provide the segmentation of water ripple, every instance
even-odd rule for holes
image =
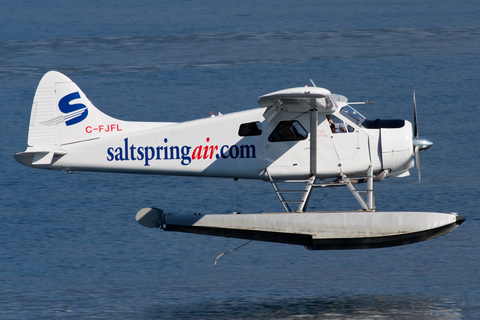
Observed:
[[[47,69],[63,69],[76,68],[85,72],[106,73],[178,68],[212,68],[260,64],[282,64],[328,60],[353,59],[365,59],[398,56],[445,55],[477,55],[480,51],[480,28],[406,28],[404,29],[374,29],[310,32],[276,32],[148,35],[114,37],[89,37],[28,41],[0,41],[0,73],[4,76],[24,75],[29,73],[42,74]]]
[[[151,319],[296,319],[300,318],[309,319],[368,319],[372,318],[391,319],[461,319],[461,314],[454,302],[448,299],[434,300],[419,296],[376,296],[366,295],[364,296],[351,296],[347,297],[337,296],[320,298],[272,299],[267,299],[246,301],[241,299],[235,300],[211,301],[199,304],[182,304],[175,308],[166,309],[160,306],[146,312],[146,318]]]

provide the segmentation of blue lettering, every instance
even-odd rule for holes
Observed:
[[[180,159],[179,152],[180,154],[179,147],[177,146],[171,146],[170,149],[170,159]],[[176,151],[176,155],[174,158],[173,151],[174,150]]]
[[[163,150],[163,147],[156,147],[157,154],[156,159],[157,160],[161,160],[160,150]]]
[[[124,139],[125,145],[125,158],[123,159],[128,160],[129,160],[128,155],[128,138],[126,138]]]
[[[145,147],[145,166],[149,166],[148,161],[152,160],[153,159],[155,155],[155,151],[153,147]],[[149,150],[151,154],[150,156],[149,154]]]
[[[169,159],[168,156],[168,148],[166,145],[164,148],[164,158],[165,160]],[[167,138],[165,138],[164,141],[164,143],[167,143],[168,142]]]
[[[134,150],[137,148],[132,144],[131,148],[130,146],[131,156],[131,160],[136,160],[134,153]]]
[[[73,115],[69,115],[65,117],[65,124],[68,126],[78,123],[82,121],[86,118],[88,114],[88,110],[85,105],[80,103],[74,104],[69,104],[73,100],[80,99],[79,92],[75,92],[65,96],[60,100],[58,104],[59,108],[62,113],[67,114],[78,110],[85,109],[80,113],[76,111]]]
[[[144,148],[142,147],[138,147],[137,150],[138,157],[137,160],[143,160],[144,158],[144,154],[143,152]]]
[[[119,147],[115,149],[116,154],[115,156],[115,160],[118,161],[122,161],[124,160],[122,155],[123,153],[123,149],[120,147]]]
[[[186,166],[192,163],[194,159],[202,160],[213,159],[214,153],[217,160],[221,158],[225,159],[250,158],[256,158],[256,149],[255,145],[224,145],[219,149],[218,145],[205,146],[199,145],[194,148],[190,146],[153,146],[137,147],[133,144],[129,144],[128,138],[124,138],[124,146],[114,147],[108,147],[106,151],[107,153],[106,161],[137,161],[135,160],[144,161],[144,166],[150,166],[152,160],[162,160],[162,155],[164,156],[163,160],[180,160],[181,165]],[[218,149],[220,153],[216,153]]]
[[[255,150],[255,146],[253,145],[247,146],[249,145],[241,145],[240,148],[240,158],[250,158],[250,150],[252,151],[252,156],[251,158],[256,158]],[[244,154],[244,150],[246,154],[245,156]]]
[[[112,161],[114,158],[113,152],[111,151],[113,151],[113,147],[109,147],[107,150],[107,155],[108,153],[107,160],[108,161]]]
[[[236,158],[239,156],[239,149],[236,145],[232,145],[229,150],[229,153],[230,157],[235,159]],[[232,150],[235,150],[233,153]]]
[[[226,153],[225,155],[226,151],[224,152],[224,148],[226,148],[228,152],[229,147],[228,145],[224,145],[220,150],[220,154],[222,158],[227,159],[228,157],[228,156]]]
[[[191,158],[188,156],[190,152],[191,147],[185,146],[183,146],[181,150],[182,157],[180,158],[182,159],[181,164],[185,166],[185,165],[189,165],[191,162]]]

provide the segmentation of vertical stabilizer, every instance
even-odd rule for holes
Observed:
[[[64,75],[55,71],[49,71],[40,81],[35,94],[30,118],[28,138],[28,146],[26,151],[15,154],[15,158],[20,162],[29,166],[36,166],[40,165],[47,166],[51,164],[55,156],[61,156],[67,153],[61,146],[99,138],[99,133],[92,131],[88,132],[87,128],[96,128],[96,114],[103,116],[91,103],[77,85]]]
[[[98,138],[98,133],[87,133],[85,129],[87,126],[96,127],[95,108],[76,84],[67,77],[59,72],[51,71],[46,74],[41,80],[36,92],[33,103],[29,129],[28,142],[28,146],[34,150],[45,151],[52,151],[61,148],[62,145],[94,139]]]

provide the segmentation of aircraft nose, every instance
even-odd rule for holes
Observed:
[[[431,141],[425,138],[418,137],[414,137],[413,140],[413,144],[414,148],[418,148],[419,151],[423,151],[426,150],[432,146],[433,144]]]

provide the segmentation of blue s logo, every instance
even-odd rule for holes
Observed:
[[[88,114],[88,110],[85,105],[80,103],[74,104],[70,104],[71,101],[80,98],[79,92],[75,92],[65,96],[59,101],[58,105],[61,112],[65,114],[64,119],[67,126],[73,125],[78,123],[82,121],[86,118]]]

